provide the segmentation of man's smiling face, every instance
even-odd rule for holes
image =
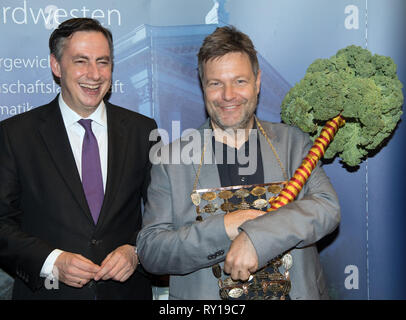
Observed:
[[[102,33],[92,31],[88,32],[84,31],[80,31],[74,33],[70,38],[66,39],[63,49],[63,53],[60,62],[51,54],[51,67],[53,72],[60,80],[62,96],[67,105],[81,116],[86,117],[93,113],[109,90],[111,85],[112,71],[112,59],[109,46],[108,41]]]
[[[223,129],[248,129],[252,128],[253,122],[253,118],[257,105],[257,101],[260,85],[260,70],[255,78],[250,60],[247,54],[239,52],[232,52],[223,56],[209,60],[204,65],[204,78],[203,85],[206,107],[208,113],[214,126]]]

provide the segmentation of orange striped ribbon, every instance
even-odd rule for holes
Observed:
[[[315,141],[313,145],[299,167],[294,174],[285,187],[276,198],[272,198],[268,201],[271,205],[267,212],[273,211],[293,201],[300,192],[320,159],[324,156],[325,151],[333,139],[339,128],[345,124],[344,118],[340,115],[339,115],[326,123],[319,136]]]

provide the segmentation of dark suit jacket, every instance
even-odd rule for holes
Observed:
[[[100,265],[107,254],[123,244],[135,244],[138,232],[141,227],[141,198],[146,199],[146,190],[149,183],[149,150],[152,144],[149,140],[150,131],[156,127],[155,121],[134,112],[106,103],[108,127],[108,166],[107,181],[104,201],[97,225],[93,221],[87,203],[56,97],[51,103],[0,122],[0,267],[16,277],[13,292],[14,299],[151,299],[151,283],[140,265],[136,271],[126,282],[122,283],[111,280],[105,281],[92,281],[79,290],[58,282],[59,289],[45,289],[44,279],[39,276],[43,263],[52,250],[57,248],[82,255]]]

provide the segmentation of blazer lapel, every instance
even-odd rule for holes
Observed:
[[[107,214],[113,202],[120,183],[122,174],[123,174],[124,162],[126,158],[128,142],[127,130],[125,129],[126,123],[126,119],[121,117],[113,110],[113,106],[106,101],[106,106],[108,129],[108,150],[107,177],[105,195],[103,205],[99,217],[97,225],[101,225]]]
[[[68,136],[64,125],[57,98],[55,98],[49,105],[45,112],[42,115],[42,121],[39,126],[39,131],[52,158],[60,174],[71,191],[75,199],[91,221],[94,222],[87,204],[79,174],[70,145]]]
[[[205,153],[203,158],[211,162],[205,164],[204,160],[201,166],[200,171],[198,182],[196,189],[216,188],[221,186],[220,178],[218,172],[217,165],[215,161],[215,156],[212,148],[212,131],[209,124],[209,119],[199,130],[201,141],[201,150]],[[195,175],[193,178],[193,184],[197,174],[198,174],[200,163],[194,163],[193,166]],[[204,133],[206,129],[211,131],[206,131],[211,133],[210,135]],[[193,191],[191,189],[190,193]]]
[[[278,161],[273,152],[269,144],[264,136],[258,128],[258,133],[260,141],[261,154],[262,158],[264,174],[264,183],[277,182],[281,182],[286,180],[283,173]],[[277,138],[273,131],[272,131],[271,127],[261,122],[262,126],[275,149],[279,157],[283,152],[283,151],[277,142]],[[284,163],[283,165],[286,172],[286,166]]]

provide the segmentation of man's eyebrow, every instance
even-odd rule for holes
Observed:
[[[97,58],[96,61],[102,60],[106,60],[110,61],[111,60],[110,56],[104,56]]]
[[[72,57],[74,58],[72,59],[84,59],[89,60],[91,59],[87,56],[83,55],[77,55]],[[96,61],[102,60],[106,60],[110,61],[111,60],[110,56],[106,55],[107,56],[103,56],[96,58]]]
[[[76,55],[71,58],[76,59],[84,59],[89,60],[89,58],[87,56],[83,55]]]

